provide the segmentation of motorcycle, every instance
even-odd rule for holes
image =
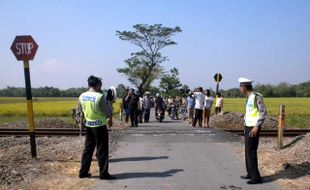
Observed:
[[[163,109],[158,109],[156,115],[156,119],[160,121],[158,122],[162,122],[164,118],[165,113]]]
[[[186,115],[188,115],[187,111],[187,107],[186,106],[182,106],[180,111],[181,119],[185,121],[186,120],[188,116]]]
[[[172,120],[178,120],[179,119],[178,114],[178,109],[176,105],[175,104],[171,104],[170,107],[170,116]]]

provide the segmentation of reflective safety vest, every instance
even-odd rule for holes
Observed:
[[[259,111],[257,107],[256,100],[256,96],[263,96],[260,94],[255,92],[251,94],[250,97],[249,96],[246,103],[246,107],[245,122],[246,127],[255,127],[257,124],[259,117]]]
[[[80,103],[84,114],[85,120],[85,126],[88,127],[97,127],[102,126],[107,124],[107,120],[103,112],[101,111],[100,106],[100,101],[103,95],[97,92],[87,91],[89,92],[85,92],[80,95],[79,100]]]

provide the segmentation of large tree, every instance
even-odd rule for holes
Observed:
[[[116,31],[117,36],[122,40],[127,41],[139,47],[142,51],[132,53],[130,58],[125,61],[126,67],[117,69],[118,72],[126,76],[130,82],[136,86],[142,94],[150,85],[154,80],[158,78],[163,74],[164,70],[161,64],[166,61],[167,57],[162,55],[160,52],[165,47],[178,44],[172,40],[172,36],[177,33],[181,32],[181,29],[178,27],[165,27],[161,24],[147,25],[149,24],[138,24],[133,26],[134,31]]]

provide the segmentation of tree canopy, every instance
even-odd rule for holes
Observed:
[[[135,52],[131,54],[131,57],[125,60],[126,67],[122,68],[118,68],[117,71],[127,77],[129,82],[136,86],[141,93],[148,89],[152,82],[163,74],[164,70],[162,66],[163,62],[167,61],[167,57],[162,55],[160,51],[167,46],[176,45],[177,43],[172,40],[172,36],[182,31],[179,26],[173,27],[166,27],[161,24],[147,25],[149,24],[138,24],[133,26],[134,31],[116,31],[116,35],[122,40],[127,41],[141,49],[141,51]]]
[[[160,85],[159,85],[162,90],[163,88],[163,92],[165,96],[176,96],[180,95],[180,91],[179,87],[183,86],[182,85],[178,76],[179,74],[179,72],[177,68],[172,68],[169,72],[169,73],[163,75],[163,76],[160,81]]]

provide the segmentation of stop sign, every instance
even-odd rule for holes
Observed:
[[[24,61],[33,60],[35,56],[38,46],[37,44],[30,35],[24,35],[22,36],[16,36],[16,37],[11,46],[11,49],[17,60],[22,60]]]

